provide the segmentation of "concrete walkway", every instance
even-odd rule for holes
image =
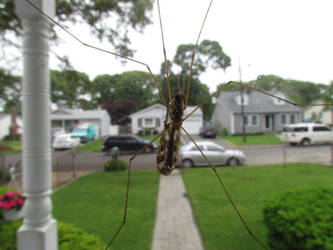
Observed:
[[[179,170],[177,169],[169,176],[161,176],[160,179],[157,208],[157,214],[155,224],[152,248],[152,250],[203,250],[203,248],[200,235],[193,217],[191,206],[187,198],[187,193]]]

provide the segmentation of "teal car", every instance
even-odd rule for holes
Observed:
[[[95,127],[90,125],[86,126],[78,126],[74,127],[74,128],[71,134],[73,138],[80,138],[80,139],[82,143],[86,142],[90,140],[94,140],[96,135]]]

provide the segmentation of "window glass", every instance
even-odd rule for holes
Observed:
[[[252,125],[255,125],[253,126],[257,125],[258,121],[258,119],[257,115],[253,115],[251,121],[252,119]]]
[[[313,127],[313,131],[329,131],[331,130],[327,127]]]
[[[207,150],[210,151],[221,151],[221,149],[213,145],[207,145]]]
[[[286,124],[286,116],[287,115],[283,114],[281,116],[281,122],[282,124]]]
[[[308,131],[308,127],[296,127],[295,129],[294,127],[294,132],[307,132]]]
[[[193,151],[198,151],[197,147],[195,145],[191,147],[190,150]],[[198,145],[201,150],[204,150],[204,146],[202,145]]]

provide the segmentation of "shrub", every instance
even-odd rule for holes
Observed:
[[[126,170],[127,168],[127,163],[124,161],[117,159],[113,159],[108,161],[104,164],[104,170],[107,171],[119,171]]]
[[[9,181],[11,178],[10,172],[6,169],[3,171],[0,170],[0,180]]]
[[[263,211],[264,215],[264,222],[268,229],[268,244],[273,249],[333,249],[333,189],[325,188],[305,188],[280,194],[273,199],[265,202]]]
[[[140,136],[143,136],[145,132],[143,131],[145,130],[139,130],[137,134]]]
[[[150,128],[146,128],[145,131],[145,135],[151,135],[152,133],[151,129]]]
[[[90,234],[85,233],[83,230],[74,227],[74,226],[60,222],[58,222],[58,242],[59,250],[69,250],[73,249],[88,250],[101,250],[105,248],[104,244],[101,241],[98,237]],[[16,232],[22,224],[22,220],[13,221],[9,222],[5,222],[0,220],[0,240],[1,244],[0,246],[0,250],[11,250],[16,249]]]
[[[224,129],[220,129],[218,132],[218,136],[224,137],[222,136],[228,136],[229,135],[228,130],[227,128],[222,128]]]

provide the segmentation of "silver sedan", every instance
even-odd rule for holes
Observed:
[[[241,150],[227,149],[217,144],[210,141],[198,141],[197,144],[201,150],[209,160],[213,164],[216,166],[221,165],[230,165],[232,166],[244,164],[245,160],[244,154]],[[206,160],[202,155],[195,145],[191,142],[181,147],[180,152],[181,157],[184,168],[189,168],[193,166],[207,166],[209,165]]]

